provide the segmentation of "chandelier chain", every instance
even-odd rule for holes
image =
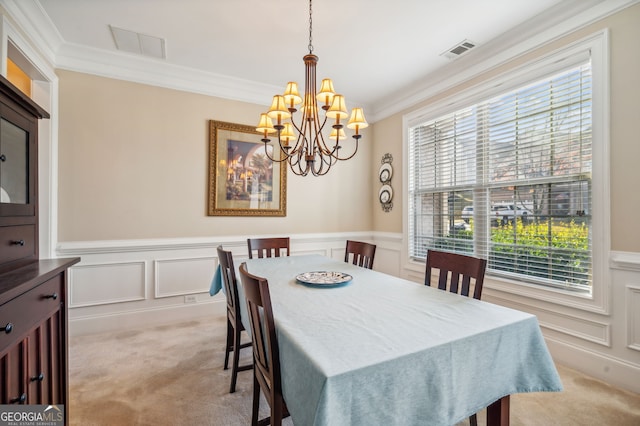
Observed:
[[[309,3],[309,44],[308,46],[310,55],[313,51],[312,38],[312,0],[310,0]]]

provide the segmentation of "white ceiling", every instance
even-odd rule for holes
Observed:
[[[244,84],[249,91],[274,94],[283,90],[287,81],[304,82],[303,56],[308,52],[308,1],[298,0],[1,0],[8,10],[21,12],[18,21],[29,21],[32,30],[38,32],[54,62],[60,68],[84,70],[80,57],[107,58],[95,73],[108,75],[117,66],[126,68],[130,60],[137,80],[143,80],[142,73],[158,74],[165,66],[188,74],[196,71],[198,78],[217,79]],[[588,10],[608,3],[625,3],[620,0],[316,0],[313,5],[313,52],[319,56],[318,78],[333,78],[336,90],[346,96],[349,108],[356,103],[371,107],[388,103],[409,87],[425,81],[441,79],[466,61],[477,61],[480,55],[494,55]],[[109,25],[165,39],[166,59],[148,58],[117,50]],[[466,38],[478,45],[474,50],[454,61],[440,55]],[[271,97],[265,97],[262,103],[268,104]]]

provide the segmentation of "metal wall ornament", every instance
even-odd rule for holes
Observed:
[[[379,198],[383,211],[387,212],[391,211],[393,204],[392,200],[393,198],[393,189],[391,186],[391,182],[393,175],[393,168],[391,164],[393,160],[392,154],[385,153],[382,158],[378,174],[379,174],[379,179],[382,185],[379,191]]]

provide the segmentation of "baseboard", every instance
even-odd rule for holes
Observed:
[[[550,352],[555,362],[576,370],[614,386],[640,394],[640,367],[614,357],[610,355],[606,355],[551,338],[545,337],[546,342]]]
[[[69,337],[132,329],[189,321],[206,317],[219,316],[223,319],[226,314],[226,305],[222,299],[198,303],[159,307],[141,310],[120,312],[114,312],[104,315],[93,315],[69,319]]]

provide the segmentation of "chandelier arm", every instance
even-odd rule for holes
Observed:
[[[291,123],[298,134],[298,136],[296,140],[296,142],[293,147],[290,151],[290,156],[292,156],[297,153],[303,149],[304,143],[306,138],[304,138],[303,127],[305,126],[302,126],[302,128],[297,126],[292,117]]]
[[[307,176],[309,168],[307,162],[302,160],[304,159],[303,152],[305,151],[301,150],[295,158],[295,159],[289,162],[292,171],[296,174],[302,176]]]
[[[320,162],[319,161],[320,165],[317,169],[312,170],[313,175],[316,176],[321,176],[326,174],[330,169],[335,162],[336,161],[332,160],[330,155],[328,163],[324,158]],[[326,169],[325,167],[326,164]]]
[[[337,160],[338,151],[341,147],[338,140],[331,150],[327,146],[326,149],[326,155],[331,156],[329,157],[336,158]]]
[[[294,151],[290,153],[289,162],[290,167],[293,173],[300,176],[306,176],[308,172],[308,169],[303,168],[303,164],[307,164],[301,160],[303,160],[306,147],[306,143],[305,126],[298,127],[292,120],[292,123],[298,132],[298,137],[294,146]]]
[[[328,155],[325,157],[329,160],[325,162],[329,167],[330,167],[336,164],[339,159],[334,155]]]
[[[321,152],[326,155],[331,155],[335,150],[335,146],[334,149],[330,149],[324,139],[324,136],[322,132],[326,124],[328,119],[326,116],[326,114],[321,126],[318,121],[320,120],[316,119],[317,126],[319,126],[317,142],[318,147]]]
[[[265,146],[265,154],[270,161],[280,163],[288,160],[287,156],[279,160],[274,158],[268,154],[267,145],[270,140],[266,140],[268,141],[263,141],[263,142]]]
[[[333,156],[336,160],[343,161],[349,160],[350,159],[354,157],[357,152],[358,148],[358,139],[355,139],[355,148],[352,154],[347,157],[341,158],[336,155],[337,156]]]
[[[318,147],[318,154],[314,163],[314,167],[312,171],[314,176],[321,176],[326,174],[330,169],[337,161],[333,155],[332,155],[335,150],[329,150],[325,143],[324,138],[321,133],[317,143]],[[326,117],[325,120],[326,123]]]
[[[320,162],[327,165],[329,169],[333,165],[338,161],[333,161],[339,159],[337,156],[338,150],[340,148],[339,141],[340,140],[336,141],[336,145],[334,145],[331,150],[325,141],[324,136],[320,131],[317,142],[319,153]],[[326,116],[321,127],[322,128],[324,127],[327,121],[327,117]],[[323,174],[327,172],[321,173]]]
[[[336,142],[331,149],[324,139],[324,135],[321,133],[320,141],[322,144],[323,152],[327,155],[336,159],[337,160],[343,160],[337,156],[341,147],[339,139]],[[325,127],[328,117],[325,116],[321,129]],[[332,165],[336,163],[330,164]]]
[[[293,152],[291,147],[287,145],[288,149],[286,148],[281,139],[281,134],[279,130],[278,132],[278,144],[281,155],[282,160],[275,160],[279,162],[284,161],[288,161],[291,156],[292,156]]]

